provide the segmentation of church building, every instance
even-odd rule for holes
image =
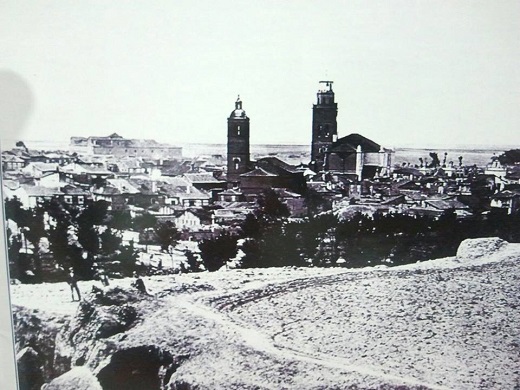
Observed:
[[[229,188],[239,188],[246,197],[252,198],[267,189],[278,188],[282,188],[300,194],[305,190],[305,180],[301,171],[290,165],[275,157],[269,157],[261,158],[256,161],[251,161],[250,156],[250,121],[242,107],[242,102],[239,96],[235,104],[235,108],[228,117],[227,146],[227,180]]]
[[[392,151],[359,134],[352,134],[338,139],[337,124],[337,105],[332,87],[333,81],[320,81],[325,84],[326,88],[317,92],[317,103],[313,106],[311,157],[311,168],[317,172],[328,172],[344,176],[354,180],[360,180],[377,176],[387,176],[390,172]]]

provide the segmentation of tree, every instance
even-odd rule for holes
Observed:
[[[101,247],[102,252],[106,255],[110,255],[114,253],[119,250],[120,250],[122,241],[120,234],[115,233],[112,228],[108,228],[100,235]]]
[[[259,236],[261,233],[262,229],[262,225],[256,216],[252,214],[247,214],[245,219],[241,226],[242,233],[244,237],[250,237],[254,238]]]
[[[180,237],[180,233],[175,226],[172,221],[167,221],[162,223],[157,224],[154,230],[158,241],[161,247],[161,250],[167,252],[170,246],[174,247],[177,243],[177,241]]]
[[[91,257],[99,252],[100,246],[100,237],[98,231],[94,226],[90,226],[86,224],[80,224],[77,231],[78,242],[84,250],[88,252],[90,258]]]
[[[242,257],[240,267],[243,268],[258,268],[262,267],[260,248],[259,240],[253,238],[245,239],[241,249],[244,253],[244,256]]]
[[[226,233],[212,239],[206,239],[199,243],[199,248],[201,252],[201,257],[205,268],[209,271],[216,271],[226,264],[230,259],[236,255],[237,248],[236,247],[237,238],[229,234]]]
[[[132,228],[132,219],[131,215],[129,211],[121,210],[116,210],[111,212],[111,217],[108,223],[108,226],[114,229],[121,230],[126,230]]]
[[[310,217],[317,214],[331,209],[332,207],[332,202],[326,198],[321,194],[314,189],[310,188],[307,188],[304,195],[305,203],[308,212],[308,216]]]
[[[19,226],[26,226],[26,210],[23,209],[23,205],[21,201],[20,201],[18,197],[14,196],[15,197],[6,199],[4,204],[5,208],[5,219],[7,220],[11,219]]]
[[[22,148],[26,151],[28,151],[28,149],[24,143],[23,141],[17,141],[15,145],[17,147]]]
[[[120,251],[113,256],[112,259],[115,262],[119,262],[120,269],[123,276],[131,276],[137,269],[137,264],[136,264],[138,257],[138,253],[132,241],[129,246],[121,246]]]
[[[145,230],[145,229],[152,228],[157,224],[157,218],[154,216],[148,213],[144,213],[144,214],[138,216],[134,218],[133,225],[134,225],[134,229],[141,232]]]
[[[187,249],[184,253],[186,257],[187,260],[188,270],[192,272],[197,272],[201,271],[201,262],[199,257],[191,251]]]
[[[272,221],[277,219],[289,217],[290,212],[286,204],[281,201],[277,193],[271,189],[264,191],[258,198],[257,202],[258,204],[258,212],[260,217],[268,221]]]
[[[77,220],[78,225],[92,226],[101,225],[106,223],[108,219],[108,209],[109,203],[105,201],[96,201],[88,204],[78,215]]]
[[[512,149],[505,152],[498,157],[499,162],[503,165],[514,165],[518,163],[520,163],[520,149]]]
[[[430,168],[437,168],[439,165],[440,167],[440,161],[437,153],[435,152],[430,152],[429,155],[432,159],[432,162],[427,166]]]

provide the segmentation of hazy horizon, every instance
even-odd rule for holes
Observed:
[[[441,148],[449,150],[467,150],[474,149],[489,150],[502,149],[506,150],[520,148],[520,145],[510,144],[450,144],[452,145],[443,144],[417,145],[404,143],[399,145],[381,145],[391,149],[439,149]],[[59,147],[55,150],[66,148],[69,146],[69,141],[44,140],[18,139],[4,139],[1,146],[2,151],[8,150],[14,147],[17,141],[22,141],[30,149],[38,149],[34,144],[43,145],[51,147]],[[181,142],[177,143],[165,143],[170,145],[183,147],[191,145],[198,145],[202,146],[213,145],[226,147],[226,142]],[[310,139],[308,143],[286,143],[282,144],[272,143],[251,143],[251,146],[267,146],[308,147],[310,152]]]

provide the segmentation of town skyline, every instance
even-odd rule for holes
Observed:
[[[52,1],[44,5],[21,2],[6,2],[1,5],[0,22],[2,57],[0,64],[2,142],[5,150],[16,141],[50,140],[67,143],[71,136],[105,136],[115,132],[129,138],[145,138],[173,144],[226,142],[226,121],[238,94],[251,121],[251,144],[310,144],[312,110],[320,80],[333,80],[338,106],[338,135],[362,134],[388,147],[410,146],[513,145],[520,143],[520,112],[520,50],[517,45],[520,29],[514,18],[520,11],[520,5],[512,1],[471,3],[462,1],[404,5],[398,2],[329,2],[325,4],[309,1],[298,4],[242,4],[226,1],[217,9],[207,2],[170,4],[160,1],[135,4],[131,7],[81,2],[66,4]]]

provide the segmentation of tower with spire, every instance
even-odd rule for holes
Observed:
[[[242,108],[242,102],[239,95],[235,103],[235,108],[231,113],[228,119],[227,150],[227,179],[230,184],[238,184],[239,176],[244,173],[248,172],[250,163],[250,142],[249,119],[246,115],[246,113]]]
[[[337,140],[337,114],[338,110],[337,105],[334,100],[334,93],[332,87],[333,81],[319,81],[327,87],[318,91],[317,96],[317,104],[313,104],[312,134],[311,157],[311,162],[315,171],[320,171],[324,169],[325,161],[325,153],[330,146]]]

